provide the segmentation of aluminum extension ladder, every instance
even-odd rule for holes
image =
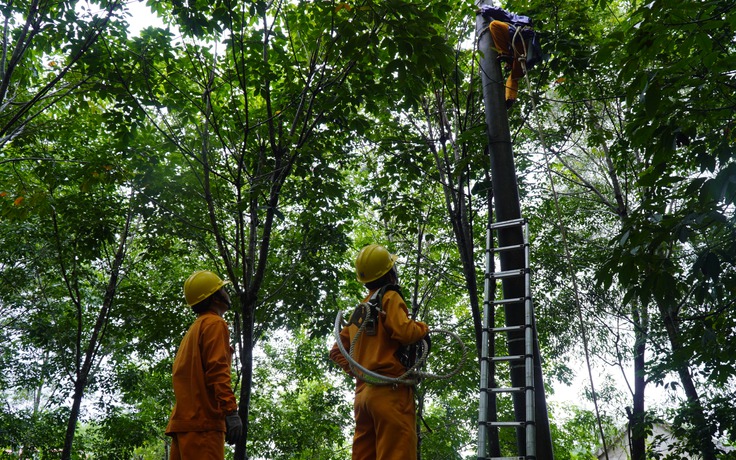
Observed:
[[[534,460],[536,456],[536,437],[534,395],[534,321],[530,282],[528,225],[526,219],[522,218],[490,224],[487,231],[484,291],[484,312],[482,333],[480,395],[478,431],[478,460]],[[491,431],[500,428],[515,428],[518,433],[524,433],[525,442],[522,446],[517,440],[517,449],[525,448],[525,452],[517,452],[516,456],[489,457],[489,443]],[[525,420],[498,421],[497,414],[488,414],[489,403],[502,394],[523,394]],[[491,350],[491,344],[495,344],[496,335],[510,332],[523,332],[524,354],[512,356],[489,356],[496,351],[495,345]],[[524,367],[525,385],[520,387],[496,387],[496,364],[503,362]],[[502,300],[490,299],[490,293],[495,292],[492,285],[503,279],[522,276],[524,283],[524,297],[508,298],[505,294]],[[524,309],[524,323],[520,325],[499,327],[494,324],[495,310],[499,306]],[[524,267],[518,269],[491,272],[494,266],[494,257],[506,251],[523,251]],[[523,243],[493,248],[493,232],[520,226],[523,236]]]

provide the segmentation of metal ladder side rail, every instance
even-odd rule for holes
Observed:
[[[490,353],[490,330],[493,324],[489,324],[492,313],[492,300],[489,299],[491,291],[491,279],[488,275],[492,262],[493,253],[491,249],[493,240],[492,238],[493,224],[487,225],[486,238],[485,261],[484,292],[483,309],[483,323],[480,368],[480,383],[478,433],[478,448],[477,452],[478,460],[483,460],[487,458],[487,452],[489,431],[487,415],[489,403],[489,399],[492,395],[487,390],[490,386],[489,380],[492,374],[493,364],[488,357]]]
[[[535,403],[534,352],[534,325],[535,321],[534,317],[531,286],[530,255],[529,229],[526,219],[523,226],[523,239],[526,246],[524,252],[525,261],[524,265],[526,269],[525,278],[525,333],[525,364],[526,372],[525,376],[526,390],[525,394],[526,404],[526,456],[530,459],[536,459],[536,436]]]
[[[526,219],[522,218],[488,225],[486,243],[486,270],[484,282],[484,325],[482,329],[481,363],[478,445],[478,460],[498,460],[513,459],[530,460],[536,458],[536,435],[534,403],[534,389],[533,306],[531,296],[531,285],[529,265],[530,259],[528,228]],[[512,427],[525,429],[526,447],[525,455],[513,457],[488,457],[486,450],[488,446],[488,428]],[[525,421],[490,421],[486,418],[489,398],[502,393],[525,393]],[[525,370],[525,387],[490,387],[491,381],[495,382],[495,363],[504,361],[522,362]],[[524,354],[512,356],[490,356],[490,345],[497,333],[516,331],[524,330]],[[494,327],[491,323],[492,309],[499,305],[508,305],[513,303],[524,304],[525,323],[517,326]],[[505,278],[524,276],[525,297],[495,300],[488,299],[492,283]],[[490,273],[493,255],[512,250],[524,250],[524,268]],[[496,248],[492,247],[492,231],[515,226],[523,227],[523,243]]]

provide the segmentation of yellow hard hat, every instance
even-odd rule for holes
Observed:
[[[383,246],[376,244],[371,244],[362,248],[355,260],[355,265],[357,276],[357,280],[363,283],[367,283],[376,280],[390,271],[398,257],[398,256],[390,254]]]
[[[193,306],[204,300],[216,292],[230,281],[224,281],[211,271],[201,270],[203,271],[196,271],[184,282],[184,294],[188,306]]]

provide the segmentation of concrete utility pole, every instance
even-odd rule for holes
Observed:
[[[481,15],[477,15],[476,32],[480,54],[480,70],[488,140],[493,195],[497,222],[517,219],[521,217],[519,194],[505,100],[505,83],[488,28],[489,24]],[[536,440],[537,460],[553,460],[553,454],[536,327],[534,333],[534,369]],[[498,230],[498,247],[523,244],[523,230],[518,226]],[[521,251],[510,251],[500,253],[501,270],[505,271],[524,268],[525,260]],[[525,295],[524,280],[519,277],[502,279],[504,298],[519,298]],[[509,355],[524,355],[524,332],[508,332],[507,338]],[[524,310],[519,308],[505,307],[506,326],[524,325]],[[517,421],[525,421],[525,403],[523,394],[515,394],[513,398],[515,417]],[[523,387],[525,383],[524,365],[511,367],[511,384],[516,387]],[[517,430],[517,444],[521,453],[525,451],[525,430]],[[477,3],[478,9],[487,2],[480,0]]]

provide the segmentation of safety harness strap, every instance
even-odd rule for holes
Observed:
[[[386,291],[396,291],[404,301],[403,295],[399,286],[395,285],[385,285],[374,292],[367,302],[363,302],[358,305],[351,316],[347,324],[353,324],[360,328],[365,323],[363,331],[367,336],[375,336],[378,323],[379,316],[382,311],[382,298]]]

